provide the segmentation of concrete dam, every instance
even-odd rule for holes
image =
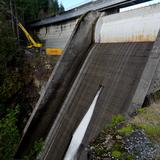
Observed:
[[[14,159],[21,159],[23,155],[28,153],[31,147],[37,139],[43,138],[45,142],[43,150],[39,157],[43,160],[88,160],[88,152],[87,147],[91,140],[96,137],[106,124],[110,122],[113,115],[119,114],[123,114],[127,116],[131,115],[137,108],[141,107],[144,102],[146,96],[151,94],[160,89],[160,8],[160,4],[129,11],[107,15],[102,12],[94,11],[85,13],[75,25],[73,31],[64,48],[63,54],[60,58],[49,79],[45,89],[41,95],[39,100],[24,130],[23,136]],[[74,158],[65,158],[74,134],[92,105],[93,101],[95,101],[93,109],[81,142],[74,154]]]

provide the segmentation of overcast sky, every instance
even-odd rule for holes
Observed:
[[[62,2],[66,10],[72,8],[73,8],[80,5],[88,2],[92,0],[59,0],[59,2]],[[145,3],[145,5],[156,3],[160,2],[160,0],[153,0],[150,2]],[[140,6],[145,6],[143,5],[142,5]]]

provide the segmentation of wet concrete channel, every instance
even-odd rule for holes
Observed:
[[[50,144],[48,144],[49,147],[46,154],[42,159],[49,160],[54,159],[59,160],[63,159],[63,155],[64,156],[70,142],[73,134],[75,130],[87,111],[93,100],[99,86],[100,85],[104,86],[103,90],[99,97],[90,123],[79,151],[79,158],[86,159],[84,154],[85,148],[90,140],[97,135],[107,122],[111,120],[112,115],[116,114],[125,113],[129,106],[138,84],[152,48],[153,44],[152,42],[143,42],[137,43],[117,43],[99,44],[95,44],[91,50],[86,64],[83,69],[71,90],[69,96],[63,106],[59,116],[55,122],[54,129],[50,138]]]

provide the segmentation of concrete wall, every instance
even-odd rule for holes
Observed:
[[[155,41],[156,38],[160,27],[160,4],[156,4],[156,5],[146,7],[138,9],[120,13],[108,16],[101,17],[98,22],[96,28],[95,36],[96,42],[103,43],[110,43],[115,42],[113,43],[122,42],[138,42],[151,41]]]
[[[41,159],[49,160],[53,159],[62,160],[66,150],[69,144],[75,130],[91,103],[100,85],[104,87],[98,99],[94,113],[86,133],[79,151],[79,160],[87,160],[87,153],[86,149],[88,144],[111,119],[112,115],[121,113],[124,114],[129,114],[142,105],[150,87],[159,64],[160,46],[159,23],[159,6],[149,7],[139,10],[128,12],[128,16],[126,17],[127,13],[122,13],[109,16],[101,17],[97,23],[95,39],[99,43],[95,43],[89,53],[66,98],[57,118],[50,131],[48,138],[44,157]],[[134,38],[144,33],[144,37],[138,38]],[[155,36],[147,37],[153,33]],[[109,31],[107,30],[109,25],[111,26]],[[129,38],[133,33],[134,35],[131,39]],[[141,20],[142,24],[137,25]],[[155,25],[151,24],[155,21]],[[132,27],[131,29],[130,23],[132,23]],[[121,37],[116,41],[117,37]],[[120,20],[124,23],[119,23]],[[106,22],[105,19],[110,21]],[[124,24],[126,19],[126,25]],[[104,35],[106,39],[103,39]],[[145,26],[147,22],[147,26]]]
[[[129,11],[116,14],[107,16],[101,16],[98,21],[96,26],[95,37],[95,41],[99,43],[119,43],[126,42],[124,43],[131,42],[152,42],[156,41],[156,42],[153,46],[152,54],[151,55],[148,60],[145,68],[138,85],[135,93],[132,100],[132,103],[129,108],[128,113],[130,113],[138,107],[140,107],[142,104],[146,95],[148,95],[160,89],[160,64],[158,55],[157,51],[159,51],[159,49],[157,43],[158,42],[157,37],[158,34],[160,29],[160,4],[155,4],[157,5],[154,5]]]
[[[159,62],[155,72],[154,75],[154,77],[153,78],[149,89],[147,95],[149,95],[159,90],[160,90],[160,62]]]
[[[41,159],[46,160],[52,160],[50,159],[62,160],[66,150],[69,144],[73,134],[76,128],[79,124],[86,112],[90,106],[98,90],[100,85],[102,85],[103,89],[99,97],[90,123],[81,146],[82,152],[79,153],[81,160],[87,160],[87,156],[83,156],[83,152],[86,152],[85,148],[86,148],[88,143],[94,138],[107,123],[111,121],[112,115],[126,112],[131,102],[138,84],[147,61],[153,44],[152,42],[143,42],[141,43],[115,43],[95,44],[92,48],[87,57],[84,64],[75,80],[73,85],[67,97],[66,98],[61,110],[51,130],[48,138],[48,142],[51,146],[46,148],[46,155]]]
[[[103,86],[103,89],[99,97],[91,120],[79,151],[79,160],[87,160],[87,153],[86,148],[88,144],[111,119],[114,114],[129,114],[142,105],[151,85],[159,74],[160,48],[160,32],[158,33],[160,26],[160,15],[159,13],[160,5],[154,6],[109,16],[102,16],[99,20],[96,27],[95,36],[96,43],[93,42],[93,32],[95,23],[99,14],[95,13],[87,14],[80,23],[69,41],[61,58],[51,76],[44,92],[41,96],[31,117],[26,127],[24,135],[17,153],[17,158],[21,157],[24,153],[28,151],[33,144],[34,140],[42,137],[46,138],[44,151],[42,154],[41,159],[46,160],[62,160],[75,130],[85,114],[93,100],[99,86]],[[51,28],[49,33],[53,33]],[[57,30],[58,33],[59,26]]]
[[[120,13],[101,17],[98,22],[96,26],[95,38],[97,43],[119,42],[133,42],[154,41],[156,38],[157,34],[160,27],[160,3],[159,5],[155,5],[138,9]],[[40,28],[39,33],[38,35],[41,40],[44,40],[45,47],[50,48],[59,48],[64,49],[73,31],[78,20],[78,18],[74,18],[76,19],[67,20],[66,22],[62,22],[58,24],[51,25]]]
[[[19,145],[19,148],[16,154],[16,159],[22,158],[24,154],[27,154],[33,145],[35,141],[41,138],[45,139],[53,124],[55,119],[58,115],[64,101],[79,71],[82,65],[88,54],[88,51],[92,45],[93,41],[93,33],[95,24],[100,14],[96,12],[90,12],[85,15],[78,23],[75,28],[71,37],[65,49],[63,54],[60,59],[53,71],[47,83],[46,87],[43,91],[29,120],[24,130],[23,136]],[[46,148],[49,147],[49,143]]]
[[[71,21],[64,22],[60,24],[48,26],[40,28],[38,36],[41,40],[44,40],[45,46],[47,48],[59,48],[64,49],[76,25],[77,21],[77,19],[73,20],[69,20]]]

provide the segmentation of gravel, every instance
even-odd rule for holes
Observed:
[[[160,145],[153,143],[150,141],[142,130],[135,130],[133,133],[128,136],[125,136],[124,139],[124,145],[123,147],[127,150],[129,154],[134,155],[136,155],[135,160],[155,160],[157,155],[160,153]]]

